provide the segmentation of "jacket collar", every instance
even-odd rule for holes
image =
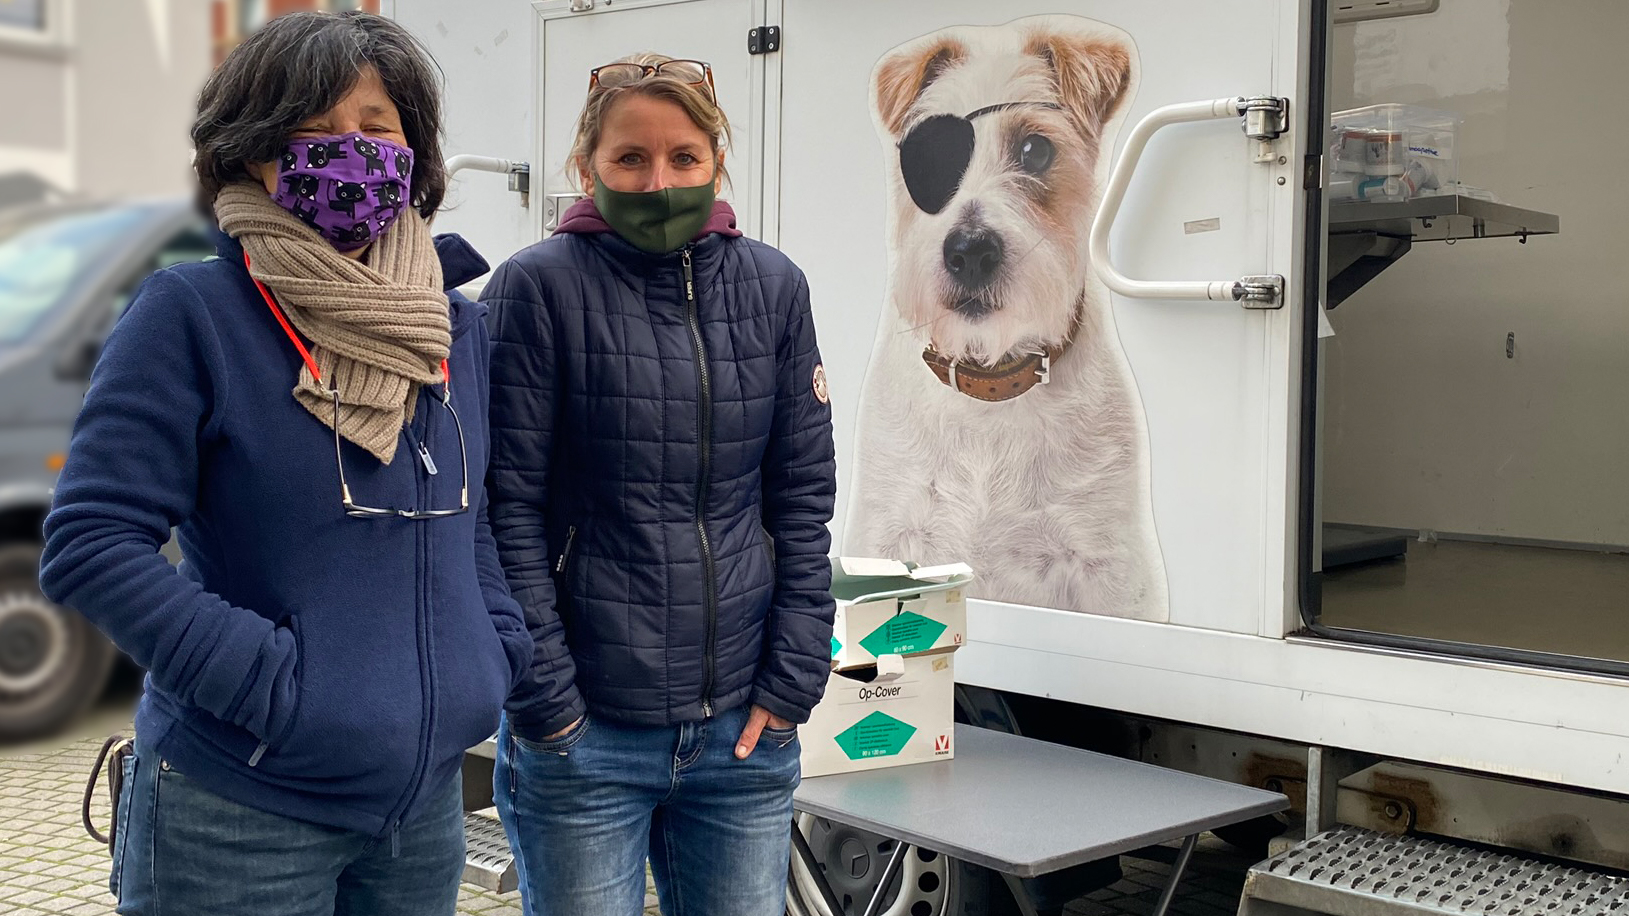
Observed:
[[[728,241],[744,235],[736,225],[736,213],[726,201],[716,201],[710,218],[693,241],[678,251],[665,254],[653,254],[637,248],[617,234],[602,218],[592,198],[585,198],[567,210],[552,238],[578,236],[609,262],[615,272],[642,285],[649,284],[678,283],[683,251],[689,250],[692,256],[692,269],[697,280],[705,284],[718,268]]]

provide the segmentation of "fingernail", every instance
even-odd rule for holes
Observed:
[[[739,745],[736,749],[736,755],[738,759],[744,759],[748,756],[749,752],[748,748],[744,745]]]

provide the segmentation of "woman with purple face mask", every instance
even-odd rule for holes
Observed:
[[[445,192],[435,67],[421,47],[394,22],[365,14],[301,13],[275,19],[230,54],[203,90],[193,136],[202,199],[220,226],[219,259],[161,270],[146,281],[110,336],[86,397],[46,529],[42,587],[54,600],[81,611],[148,672],[118,803],[111,880],[120,913],[440,916],[453,913],[464,854],[460,766],[464,750],[494,733],[501,704],[530,660],[534,643],[506,586],[486,517],[488,339],[483,308],[452,290],[486,272],[487,264],[457,236],[432,236],[427,224]],[[176,570],[158,553],[174,528],[186,561]]]

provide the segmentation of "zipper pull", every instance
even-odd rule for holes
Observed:
[[[418,453],[427,472],[431,476],[436,476],[438,473],[438,469],[425,444],[421,442],[418,445]]]
[[[711,701],[706,699],[702,700],[702,707],[704,715],[704,718],[711,718],[714,713]]]
[[[560,574],[564,572],[565,566],[570,554],[577,530],[575,526],[569,526],[565,545],[555,567],[555,573]]]
[[[687,301],[695,300],[692,267],[692,254],[688,245],[681,253],[685,284],[685,293]]]

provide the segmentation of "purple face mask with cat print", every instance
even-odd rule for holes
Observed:
[[[272,200],[313,228],[340,251],[354,251],[375,241],[409,205],[413,154],[407,147],[359,133],[292,140],[279,161],[278,184]]]

